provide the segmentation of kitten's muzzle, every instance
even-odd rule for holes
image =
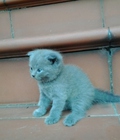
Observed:
[[[35,75],[32,75],[33,78],[35,78]]]

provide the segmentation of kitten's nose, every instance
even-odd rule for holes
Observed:
[[[32,75],[33,79],[35,76],[36,75]]]

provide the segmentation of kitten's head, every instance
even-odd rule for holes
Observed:
[[[52,50],[44,49],[39,49],[32,51],[28,52],[29,60],[29,64],[31,77],[32,77],[39,81],[43,83],[51,81],[57,78],[60,73],[61,73],[63,66],[63,62],[62,55],[58,52]]]

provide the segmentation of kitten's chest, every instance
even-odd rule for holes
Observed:
[[[41,91],[43,95],[44,93],[48,98],[52,99],[57,93],[56,88],[55,90],[54,86],[50,86],[46,85],[48,86],[41,86],[39,87],[40,89],[40,93]]]

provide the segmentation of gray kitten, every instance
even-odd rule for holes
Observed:
[[[52,50],[42,49],[37,49],[39,50],[35,50],[28,53],[28,56],[30,56],[29,63],[31,76],[37,80],[40,92],[40,98],[38,104],[39,108],[37,109],[33,112],[33,116],[38,117],[40,117],[46,114],[48,107],[50,107],[52,101],[52,108],[51,108],[49,116],[45,119],[45,123],[50,125],[51,124],[57,123],[60,119],[63,110],[67,110],[67,109],[71,110],[71,113],[65,118],[63,123],[67,126],[71,126],[78,122],[80,120],[85,117],[86,111],[86,110],[90,108],[93,102],[120,102],[120,96],[116,96],[107,92],[97,89],[93,86],[91,82],[85,73],[79,68],[75,66],[71,65],[64,65],[62,55],[58,52]]]

